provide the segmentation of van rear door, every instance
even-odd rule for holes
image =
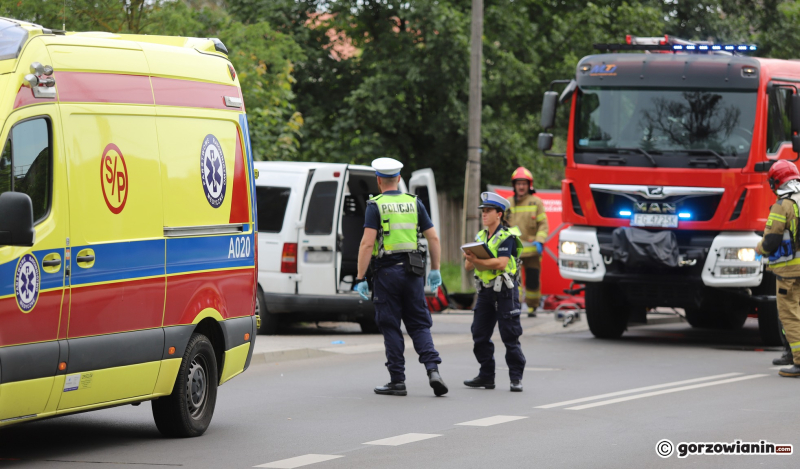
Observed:
[[[433,170],[429,168],[425,168],[413,172],[409,182],[409,192],[417,196],[425,207],[437,232],[441,237],[442,228],[440,224],[439,212],[437,194]],[[426,265],[426,279],[431,265],[430,252],[428,249],[428,261]],[[426,281],[425,292],[431,292]],[[423,237],[422,243],[428,243]]]
[[[336,243],[341,212],[341,201],[348,164],[325,164],[315,170],[309,185],[304,204],[298,236],[297,269],[300,276],[297,290],[299,294],[314,295],[335,295],[337,291],[338,268],[335,261],[337,249]]]

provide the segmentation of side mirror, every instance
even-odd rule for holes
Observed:
[[[793,135],[791,140],[792,144],[792,148],[794,152],[799,153],[800,153],[800,135]]]
[[[791,101],[791,129],[793,134],[800,133],[800,95],[794,94]]]
[[[549,133],[540,133],[538,136],[538,148],[543,152],[547,152],[552,148],[553,144],[553,134]]]
[[[773,160],[772,160],[770,161],[759,162],[754,165],[754,170],[755,172],[764,173],[768,172],[773,164],[777,161]]]
[[[35,233],[33,219],[33,208],[31,199],[27,194],[16,192],[6,192],[0,195],[0,246],[33,246],[35,241]]]
[[[557,92],[553,91],[548,91],[544,93],[544,98],[542,106],[541,121],[541,125],[544,130],[554,127],[555,123],[556,108],[559,96]]]

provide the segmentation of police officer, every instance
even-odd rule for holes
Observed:
[[[756,247],[757,254],[768,255],[768,267],[776,274],[777,300],[778,311],[785,335],[793,356],[793,366],[779,370],[779,375],[786,377],[800,377],[800,255],[798,255],[798,223],[800,219],[798,208],[800,201],[800,172],[794,164],[785,160],[780,160],[773,164],[768,173],[768,183],[779,198],[771,208],[762,239]]]
[[[529,316],[534,317],[540,302],[540,280],[541,258],[543,251],[543,244],[547,238],[549,230],[548,222],[543,201],[538,196],[534,195],[533,177],[530,171],[523,167],[518,167],[512,175],[512,183],[514,187],[514,195],[508,199],[509,205],[507,216],[509,225],[518,228],[523,246],[521,256],[523,265],[522,278],[520,293],[520,302],[526,303],[529,308]]]
[[[379,158],[371,162],[382,194],[369,200],[365,216],[364,234],[359,249],[356,289],[364,299],[368,299],[369,287],[364,278],[372,259],[374,293],[373,298],[377,324],[384,337],[388,369],[391,380],[387,385],[375,387],[376,394],[407,396],[404,369],[404,342],[401,326],[402,320],[411,339],[420,361],[426,367],[430,385],[437,397],[449,392],[437,369],[442,360],[434,347],[430,331],[432,320],[426,304],[424,294],[425,254],[419,242],[420,234],[425,236],[431,256],[431,270],[428,276],[428,282],[434,293],[442,283],[439,269],[440,259],[440,247],[437,233],[423,204],[414,196],[400,192],[398,188],[402,163],[390,158]]]
[[[518,293],[518,254],[523,248],[515,228],[510,229],[504,219],[504,214],[509,206],[509,202],[493,192],[483,192],[481,196],[483,203],[479,206],[482,210],[482,220],[486,229],[478,233],[476,241],[485,243],[494,258],[480,259],[471,252],[464,252],[466,270],[475,269],[476,285],[479,291],[474,311],[472,330],[474,345],[474,353],[481,366],[478,376],[463,383],[468,387],[495,389],[495,372],[494,345],[491,339],[495,324],[498,324],[501,338],[506,348],[506,360],[509,370],[512,392],[519,392],[523,390],[522,377],[526,361],[521,349],[519,338],[522,333],[520,321],[520,303]]]

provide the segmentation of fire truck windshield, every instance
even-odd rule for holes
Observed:
[[[578,97],[575,127],[575,158],[577,163],[691,168],[744,167],[748,158],[754,127],[756,100],[756,91],[669,89],[645,89],[583,88]],[[609,157],[609,153],[626,155]]]

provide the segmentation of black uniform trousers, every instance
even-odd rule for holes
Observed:
[[[508,367],[511,380],[521,380],[526,362],[519,340],[522,333],[520,321],[520,305],[517,292],[518,288],[515,281],[515,288],[509,289],[504,284],[500,292],[496,292],[491,288],[480,288],[474,311],[472,330],[474,345],[473,350],[476,358],[480,364],[479,378],[494,380],[495,373],[494,344],[491,339],[496,324],[498,324],[500,335],[506,349],[505,359]]]
[[[424,278],[407,272],[404,264],[380,266],[374,276],[374,292],[373,299],[377,324],[384,337],[387,362],[386,363],[392,382],[405,381],[404,339],[401,327],[401,319],[404,324],[419,357],[419,362],[424,364],[427,370],[437,369],[441,359],[434,346],[430,330],[432,321],[424,296]]]

